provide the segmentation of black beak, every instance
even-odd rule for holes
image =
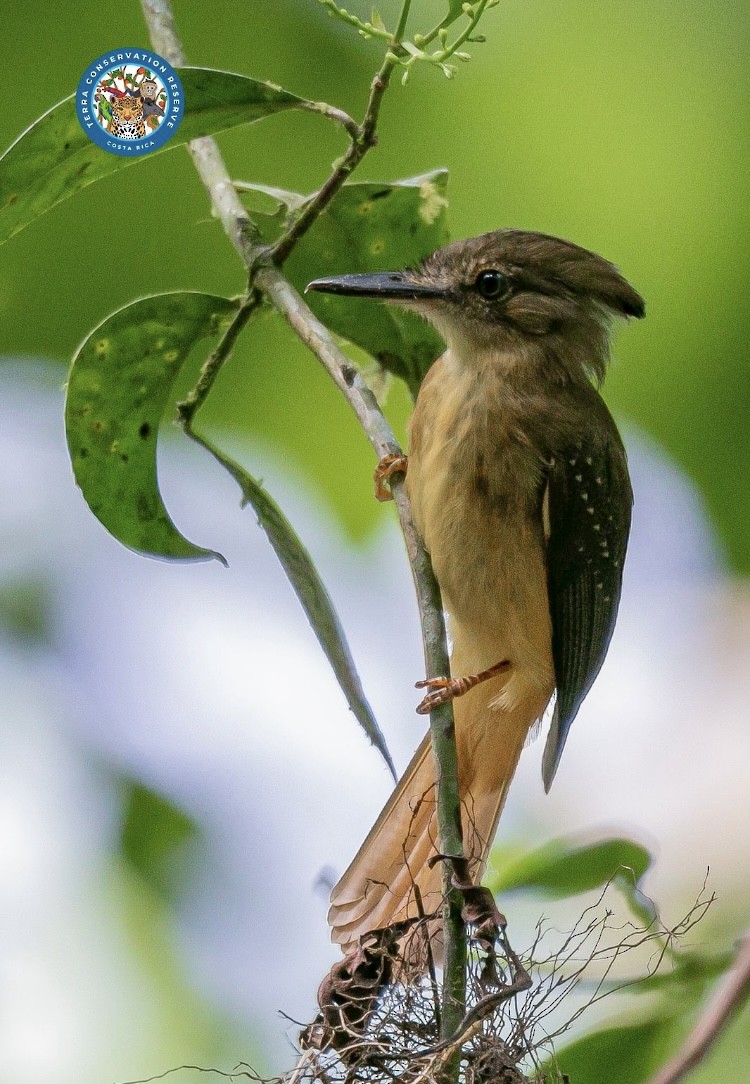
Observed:
[[[342,295],[368,297],[384,300],[405,301],[412,300],[445,298],[449,295],[445,289],[435,286],[411,280],[406,272],[383,272],[379,273],[350,275],[317,279],[308,284],[305,292],[316,291]]]

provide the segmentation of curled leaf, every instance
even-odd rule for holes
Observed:
[[[200,339],[221,334],[238,309],[237,301],[200,293],[178,292],[143,298],[113,313],[91,332],[74,356],[69,376],[66,401],[66,434],[75,477],[92,512],[111,533],[126,546],[155,557],[191,559],[220,556],[213,551],[196,546],[180,534],[164,506],[158,486],[156,452],[159,425],[170,397],[173,382],[190,350]]]

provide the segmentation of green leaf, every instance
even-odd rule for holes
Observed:
[[[498,871],[488,875],[487,881],[493,892],[502,894],[513,890],[532,890],[548,898],[560,898],[572,896],[601,887],[613,880],[626,896],[638,915],[649,921],[654,917],[653,905],[640,892],[638,886],[653,861],[649,852],[639,844],[625,838],[613,838],[596,843],[580,846],[569,840],[554,840],[540,848],[506,863],[501,853],[495,852],[492,860]]]
[[[246,207],[256,213],[272,218],[279,216],[283,222],[284,213],[300,211],[309,201],[310,197],[276,187],[251,182],[235,181],[235,187],[244,197],[243,201]],[[268,210],[269,201],[273,206],[272,210]],[[252,197],[261,197],[257,202]]]
[[[654,1018],[634,1025],[626,1025],[599,1030],[569,1045],[558,1052],[555,1066],[547,1066],[543,1076],[543,1080],[558,1081],[562,1078],[554,1069],[567,1076],[572,1084],[615,1084],[642,1084],[659,1065],[667,1049],[673,1021],[671,1016]]]
[[[285,264],[285,273],[300,291],[311,279],[338,274],[397,269],[415,265],[448,240],[446,187],[449,175],[445,169],[425,175],[391,183],[353,183],[344,185],[332,202],[301,240]],[[428,368],[444,347],[437,333],[418,317],[395,306],[313,292],[306,299],[315,313],[333,332],[363,348],[386,369],[405,380],[414,396]],[[277,237],[279,223],[269,218],[258,222],[270,241]]]
[[[387,32],[387,28],[382,17],[377,9],[374,6],[371,11],[371,23],[376,29]]]
[[[709,986],[724,974],[734,964],[735,954],[731,950],[709,954],[696,951],[679,950],[671,953],[668,964],[655,974],[646,976],[637,982],[629,985],[628,991],[634,993],[650,993],[656,991],[663,992],[672,1000],[677,999],[683,1016],[695,1004],[701,1001],[706,994]]]
[[[4,582],[0,584],[0,630],[23,643],[43,642],[51,631],[51,618],[53,607],[50,586],[45,580],[22,574],[17,577],[9,576],[6,571]]]
[[[21,134],[0,159],[0,243],[4,242],[58,203],[90,184],[148,156],[134,159],[108,153],[91,142],[80,126],[76,113],[74,95],[52,108]],[[196,138],[255,121],[282,110],[308,106],[306,101],[278,87],[234,73],[202,68],[177,68],[185,93],[185,116],[174,137],[157,154],[174,148]]]
[[[224,466],[240,486],[244,503],[251,504],[258,517],[258,522],[267,535],[299,600],[353,713],[372,744],[379,750],[395,780],[397,776],[386,742],[364,693],[343,629],[332,601],[309,554],[283,512],[260,483],[238,464],[204,437],[194,432],[194,437]]]
[[[198,838],[199,832],[195,823],[183,811],[161,796],[138,782],[126,781],[123,817],[120,838],[120,849],[123,857],[141,878],[162,897],[173,901],[182,887],[188,872],[188,845]]]
[[[447,170],[438,170],[425,175],[387,184],[357,183],[345,185],[284,266],[297,288],[303,288],[310,279],[327,275],[397,269],[414,266],[449,240],[447,217]],[[334,332],[364,349],[389,371],[404,379],[415,396],[429,367],[443,349],[443,342],[433,328],[414,314],[399,307],[317,293],[308,295],[308,302],[315,313]]]
[[[155,556],[187,559],[220,556],[187,541],[177,530],[164,507],[157,483],[156,448],[159,424],[170,397],[172,384],[186,357],[199,339],[221,333],[239,308],[236,301],[199,293],[179,292],[143,298],[115,312],[90,333],[74,357],[69,376],[66,403],[66,434],[75,477],[92,512],[117,539],[130,548]]]

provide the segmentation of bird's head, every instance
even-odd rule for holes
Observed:
[[[435,326],[453,352],[467,358],[503,355],[514,349],[522,354],[541,351],[559,365],[561,379],[577,379],[588,375],[601,379],[608,354],[608,329],[612,315],[641,318],[646,312],[643,299],[611,263],[582,247],[548,235],[508,228],[451,244],[433,253],[416,269],[325,278],[312,281],[306,289],[347,295],[378,298],[414,310]]]

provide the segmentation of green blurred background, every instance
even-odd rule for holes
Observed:
[[[647,299],[648,318],[620,336],[605,395],[619,417],[657,440],[696,483],[734,575],[749,573],[750,467],[747,274],[750,215],[747,193],[750,121],[750,10],[748,4],[667,0],[657,5],[640,0],[504,0],[481,25],[488,40],[450,83],[432,69],[419,68],[406,88],[395,81],[383,107],[379,141],[358,178],[387,181],[444,166],[450,169],[450,222],[455,239],[506,225],[537,229],[572,239],[613,259]],[[175,150],[123,171],[62,204],[0,249],[0,355],[40,355],[64,366],[79,342],[100,319],[138,294],[184,288],[236,294],[243,287],[243,268],[208,210],[207,200],[185,150]],[[370,497],[371,454],[352,417],[318,365],[269,314],[242,338],[205,411],[206,422],[268,445],[291,463],[327,515],[334,514],[353,544],[367,546],[383,516]],[[233,70],[275,82],[306,97],[329,100],[360,117],[381,48],[331,19],[315,0],[215,0],[209,5],[176,1],[174,8],[190,63]],[[86,63],[109,46],[146,44],[144,23],[136,0],[101,7],[73,2],[58,6],[25,0],[3,11],[2,68],[6,107],[0,112],[0,145],[6,146],[43,111],[72,92]],[[213,1016],[172,968],[155,896],[113,876],[107,891],[152,940],[138,950],[147,963],[150,1005],[162,1016],[138,1047],[156,1053],[155,1069],[179,1062],[186,1046],[205,1058],[252,1046],[252,1037]],[[218,137],[231,171],[236,177],[308,193],[320,184],[344,145],[340,132],[318,117],[290,112]],[[171,850],[174,821],[128,791],[125,859],[149,851],[144,839],[161,824]],[[414,1],[412,26],[425,30],[443,13],[443,3]],[[387,401],[391,419],[402,434],[410,404],[398,386]],[[379,9],[392,26],[398,3],[382,0]],[[741,927],[746,905],[735,899],[733,923]],[[370,4],[348,0],[349,8],[367,18]],[[741,1056],[735,1044],[725,1056],[725,1067]],[[721,1066],[700,1080],[727,1079]]]

